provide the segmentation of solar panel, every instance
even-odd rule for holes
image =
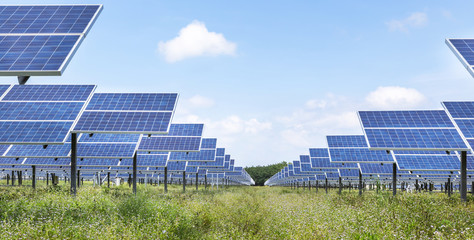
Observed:
[[[102,5],[40,5],[30,6],[23,5],[19,6],[0,6],[0,57],[0,75],[21,76],[44,75],[60,75],[85,36],[102,9]]]
[[[137,157],[137,166],[148,167],[166,167],[166,166],[168,159],[168,154],[138,154]],[[132,166],[132,159],[123,159],[120,164],[120,166]]]
[[[99,158],[79,158],[77,162],[77,166],[102,166],[106,167],[113,166],[117,166],[119,161],[118,159]],[[70,161],[69,158],[68,161]]]
[[[183,151],[187,152],[192,151],[199,151],[201,143],[201,139],[203,127],[203,124],[171,124],[170,129],[168,134],[162,135],[155,135],[148,137],[143,137],[140,142],[138,150],[141,151]]]
[[[216,149],[217,147],[217,139],[215,138],[202,138],[201,147],[201,149]]]
[[[214,161],[216,158],[216,150],[212,150],[208,149],[210,150],[202,150],[198,152],[170,152],[170,156],[169,159],[173,161]]]
[[[70,164],[70,159],[64,158],[26,158],[26,159],[23,164],[24,165],[36,165],[55,166],[69,166]]]
[[[25,159],[23,158],[0,158],[0,165],[21,165]]]
[[[68,156],[71,149],[70,144],[66,144],[62,145],[50,145],[45,148],[41,145],[12,145],[11,147],[5,155],[7,157],[34,157],[41,158],[39,157],[46,158],[59,158]]]
[[[391,175],[393,172],[393,165],[391,164],[370,163],[369,163],[359,163],[360,169],[362,174],[365,175],[378,174],[387,175]],[[400,174],[400,172],[397,172],[397,174]]]
[[[461,62],[471,75],[474,77],[474,39],[446,39],[446,43],[451,50],[452,50],[455,55]]]
[[[173,93],[167,94],[158,93],[154,94],[114,94],[98,93],[93,96],[74,129],[74,132],[82,132],[89,133],[93,132],[112,133],[131,133],[154,134],[162,134],[167,133],[176,103],[178,95]]]
[[[327,136],[327,138],[329,149],[330,163],[356,163],[360,162],[373,163],[394,163],[392,156],[384,151],[377,151],[369,150],[367,144],[363,135],[341,135],[339,136]]]
[[[95,89],[95,85],[14,85],[7,90],[1,98],[0,103],[0,144],[62,144],[79,115],[86,102],[90,97]]]
[[[310,157],[325,157],[329,158],[329,153],[327,148],[311,148],[309,149],[310,155]]]
[[[400,170],[423,170],[427,171],[432,170],[438,170],[455,171],[460,169],[460,161],[456,155],[395,155],[396,160],[398,166]]]
[[[224,156],[225,154],[225,148],[217,148],[216,152],[216,156]]]
[[[367,141],[371,150],[432,150],[441,151],[450,150],[467,150],[467,148],[445,111],[439,110],[433,110],[429,111],[362,111],[358,112]]]
[[[170,161],[167,163],[168,171],[185,171],[186,167],[186,162],[176,162]]]
[[[122,143],[84,143],[77,145],[77,156],[80,158],[133,158],[135,152],[136,144]]]
[[[359,170],[357,169],[339,169],[340,176],[344,178],[358,178],[359,176]]]
[[[326,158],[311,158],[311,167],[314,169],[336,169],[343,168],[358,169],[358,167],[356,163],[344,163],[330,162],[330,158],[328,157]]]

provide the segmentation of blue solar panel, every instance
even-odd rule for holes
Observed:
[[[1,96],[9,89],[11,85],[0,85],[0,96]]]
[[[216,155],[217,156],[224,156],[225,154],[225,148],[217,148]]]
[[[201,149],[216,149],[217,143],[217,139],[215,138],[202,138],[201,145]]]
[[[418,149],[423,150],[468,150],[461,137],[455,129],[451,129],[365,129],[365,130],[371,149],[389,149],[412,150]]]
[[[0,156],[3,156],[6,151],[11,146],[7,145],[0,145]]]
[[[41,35],[33,36],[29,35],[23,36],[16,36],[0,35],[0,72],[17,72],[56,71],[61,71],[71,52],[79,43],[82,39],[80,35]]]
[[[65,139],[73,123],[74,122],[50,122],[46,121],[42,122],[0,122],[0,142],[3,144],[27,143],[34,144],[43,144],[47,143],[51,144],[64,142]]]
[[[446,39],[446,43],[457,57],[473,76],[474,76],[474,39]]]
[[[341,163],[346,162],[371,162],[375,163],[380,162],[389,163],[393,163],[393,159],[391,155],[386,153],[385,151],[378,151],[370,150],[367,148],[329,148],[331,158],[331,162],[337,162]]]
[[[431,111],[360,111],[359,115],[363,128],[371,149],[404,150],[468,150],[461,137],[458,133],[446,112],[441,110],[433,110]]]
[[[70,120],[74,121],[81,110],[84,104],[85,103],[79,102],[0,102],[0,120]]]
[[[86,101],[95,89],[96,85],[14,85],[12,89],[6,94],[2,101]]]
[[[187,174],[188,173],[190,174],[197,173],[198,173],[198,167],[188,166],[187,166],[185,170]]]
[[[204,124],[171,124],[170,127],[169,131],[167,135],[170,136],[191,136],[198,137],[202,136],[203,128],[204,128]]]
[[[80,166],[117,166],[117,165],[119,161],[118,159],[110,159],[92,158],[81,158],[77,160],[77,165]]]
[[[446,102],[446,101],[441,104],[443,104],[445,108],[453,118],[474,118],[474,102]]]
[[[25,159],[23,158],[0,158],[0,165],[21,165]]]
[[[340,169],[339,172],[341,177],[348,178],[346,177],[357,178],[359,177],[359,170],[357,169]]]
[[[167,163],[168,157],[168,155],[147,154],[138,154],[137,157],[137,166],[158,167],[165,167]],[[123,159],[121,162],[120,166],[132,166],[132,159]]]
[[[214,161],[216,157],[216,150],[202,150],[198,152],[171,152],[170,155],[169,159],[175,161]]]
[[[100,5],[33,5],[31,6],[21,5],[19,6],[0,6],[0,33],[4,34],[11,33],[81,33],[86,33],[90,25],[94,18],[103,7]]]
[[[339,177],[339,173],[330,173],[326,172],[326,177],[329,179],[338,179]]]
[[[70,159],[66,158],[28,158],[24,161],[23,165],[42,165],[53,166],[57,165],[64,166],[69,166],[70,164]]]
[[[329,153],[327,148],[311,148],[309,149],[310,155],[310,157],[329,157]]]
[[[67,157],[72,147],[68,144],[62,145],[50,145],[45,148],[41,145],[12,145],[9,151],[4,155],[10,157],[48,157],[52,158]]]
[[[357,147],[367,147],[367,144],[365,139],[363,135],[347,135],[343,136],[327,136],[328,147],[331,148],[337,148],[346,147],[350,148]]]
[[[359,163],[360,168],[363,175],[374,174],[383,174],[385,175],[392,174],[393,170],[393,164],[389,164],[371,163]]]
[[[168,171],[185,171],[186,167],[186,162],[169,162],[167,163]]]
[[[456,171],[456,169],[460,169],[460,162],[457,156],[451,155],[396,155],[396,159],[400,170],[443,170]]]
[[[465,138],[474,138],[474,119],[465,119],[467,120],[461,119],[455,119],[455,121]]]
[[[208,167],[223,167],[224,165],[224,157],[215,156],[215,161],[208,162]]]
[[[441,110],[434,110],[430,111],[359,111],[359,113],[362,123],[365,128],[441,128],[454,127],[451,121],[445,111]]]
[[[198,151],[201,143],[201,137],[142,137],[138,150],[141,151]]]
[[[173,93],[151,93],[147,94],[143,93],[96,93],[93,97],[85,110],[105,110],[128,111],[173,111],[179,94]]]
[[[80,137],[78,142],[84,142],[90,143],[94,142],[111,143],[117,142],[124,143],[138,143],[140,136],[139,134],[106,134],[96,133],[91,135],[89,134],[82,134]]]
[[[170,123],[172,114],[171,112],[97,112],[85,111],[78,122],[74,129],[74,132],[113,132],[122,133],[126,132],[137,133],[155,133],[166,132]]]
[[[311,158],[311,167],[315,169],[333,169],[346,168],[357,169],[358,167],[356,163],[352,163],[346,162],[348,163],[342,163],[330,162],[330,158],[329,157],[327,158]]]
[[[312,162],[310,160],[310,156],[308,155],[300,155],[300,162],[303,163],[308,163]]]
[[[97,143],[91,144],[77,144],[77,153],[78,157],[87,158],[97,158],[95,157],[104,158],[132,158],[135,152],[136,144],[123,144],[119,143],[107,144]]]
[[[439,155],[446,155],[446,152],[442,151],[432,151],[410,150],[397,150],[392,152],[396,155],[410,154],[411,155],[416,154],[414,155],[422,154]]]

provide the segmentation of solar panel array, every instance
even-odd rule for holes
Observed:
[[[7,76],[59,75],[60,76],[94,22],[102,9],[102,5],[28,5],[12,6],[0,6],[0,75]]]
[[[451,50],[452,50],[456,57],[460,60],[463,65],[474,78],[474,39],[446,39],[446,43]]]

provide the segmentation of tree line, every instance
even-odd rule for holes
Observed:
[[[286,166],[287,166],[287,162],[284,162],[284,161],[280,163],[263,166],[258,166],[246,167],[245,169],[255,182],[256,187],[257,186],[263,186],[266,180],[267,180]]]

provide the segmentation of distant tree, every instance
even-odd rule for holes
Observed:
[[[263,186],[266,180],[267,180],[272,176],[283,169],[288,164],[285,162],[280,162],[282,163],[273,164],[265,166],[258,166],[246,167],[245,169],[249,174],[255,182],[256,187],[257,186]]]

